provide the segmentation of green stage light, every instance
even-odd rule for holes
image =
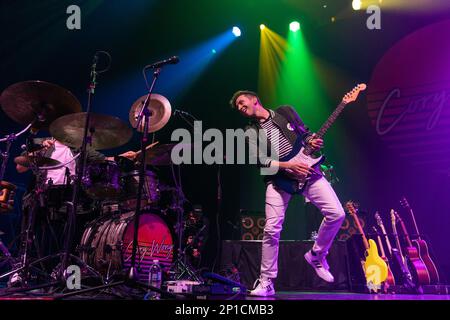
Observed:
[[[300,23],[296,21],[294,21],[290,23],[289,27],[292,32],[297,32],[300,28]]]

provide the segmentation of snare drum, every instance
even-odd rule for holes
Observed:
[[[89,164],[86,170],[86,174],[83,180],[83,187],[87,194],[92,198],[98,200],[110,200],[117,199],[120,194],[120,170],[117,164],[111,161],[106,161],[102,162],[98,162]]]
[[[17,187],[15,185],[5,181],[0,181],[0,213],[4,213],[12,211],[14,207],[14,199],[15,191]]]
[[[81,259],[89,265],[93,266],[96,270],[108,278],[116,274],[120,274],[131,266],[131,258],[133,245],[134,227],[134,212],[128,212],[108,217],[102,217],[88,224],[83,234],[79,250]],[[136,256],[136,264],[139,280],[144,281],[148,281],[150,267],[154,259],[158,259],[164,270],[167,269],[172,265],[174,254],[174,237],[171,230],[166,223],[157,213],[143,212],[139,220],[139,227],[138,248]]]

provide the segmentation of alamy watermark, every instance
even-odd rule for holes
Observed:
[[[366,19],[366,25],[369,30],[380,30],[381,28],[381,9],[379,6],[375,5],[371,5],[367,7],[366,12],[366,13],[371,15]]]
[[[213,128],[202,131],[202,121],[195,121],[193,136],[187,129],[181,128],[177,129],[172,132],[171,139],[174,142],[180,142],[172,149],[171,156],[172,162],[177,165],[182,164],[262,164],[260,171],[262,175],[272,175],[278,173],[278,166],[272,166],[264,167],[271,160],[280,160],[276,151],[278,146],[278,136],[273,135],[269,144],[266,129],[261,129],[257,130],[253,129],[226,129],[225,134],[218,129]],[[203,147],[203,142],[207,142],[207,146]]]
[[[81,288],[81,271],[79,266],[77,265],[71,265],[67,267],[66,272],[66,285],[67,289],[72,290],[80,290]]]
[[[68,18],[66,20],[66,27],[70,30],[80,30],[81,28],[81,10],[79,6],[75,5],[71,5],[67,7],[66,12],[66,13],[69,14]]]

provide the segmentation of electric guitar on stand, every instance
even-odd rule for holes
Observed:
[[[356,209],[353,202],[348,201],[345,206],[347,210],[354,220],[358,230],[362,236],[363,241],[365,249],[364,256],[366,258],[361,260],[361,263],[366,279],[368,290],[377,292],[381,288],[381,284],[385,282],[388,276],[388,268],[386,262],[380,257],[378,253],[378,249],[376,243],[371,239],[367,239],[363,229],[358,218]]]
[[[390,287],[395,285],[395,279],[390,267],[388,258],[386,256],[382,240],[380,234],[378,230],[375,226],[371,227],[373,228],[374,232],[377,237],[378,246],[380,250],[381,258],[386,262],[388,270],[388,274],[385,282],[385,286],[384,288],[386,293],[389,288]]]
[[[392,256],[399,268],[401,273],[401,281],[404,288],[411,291],[416,287],[413,281],[412,276],[402,252],[402,250],[397,231],[396,224],[396,217],[395,212],[392,208],[390,212],[391,217],[391,221],[393,233],[395,240],[396,244],[396,248],[392,248]]]
[[[412,245],[416,248],[421,259],[425,265],[429,275],[431,284],[439,284],[440,280],[439,274],[435,264],[431,258],[429,254],[428,246],[425,240],[421,239],[419,231],[415,218],[414,213],[407,200],[404,196],[400,202],[403,207],[410,213],[416,233],[417,239],[412,240]]]
[[[291,194],[301,193],[310,177],[311,176],[299,176],[289,169],[281,170],[274,176],[274,184],[283,190]],[[280,159],[280,161],[289,161],[303,163],[307,164],[310,168],[324,161],[324,156],[322,155],[316,157],[314,154],[314,149],[308,145],[303,146],[303,142],[301,138],[298,138],[291,152],[286,156]],[[351,91],[344,96],[341,102],[329,117],[316,134],[316,138],[322,138],[343,110],[347,104],[356,100],[360,92],[366,89],[366,84],[359,84]],[[318,169],[316,169],[316,173],[319,174]]]

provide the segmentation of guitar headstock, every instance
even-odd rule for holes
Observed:
[[[379,235],[379,232],[377,228],[375,227],[377,226],[372,226],[372,228],[374,232],[375,235]]]
[[[398,213],[397,211],[394,211],[395,218],[399,221],[398,222],[402,223],[402,219]]]
[[[400,205],[401,203],[402,207],[408,210],[410,210],[410,206],[408,201],[407,201],[406,197],[402,197],[401,201],[400,199]]]
[[[392,224],[395,225],[396,221],[396,217],[395,212],[392,208],[390,212],[390,213]]]
[[[367,84],[361,83],[363,84],[359,84],[356,86],[349,92],[343,97],[342,102],[347,104],[356,100],[360,92],[365,90],[367,86],[365,85]]]
[[[345,204],[345,208],[346,208],[350,215],[356,215],[356,211],[357,211],[358,204],[350,200],[351,201],[349,201]]]
[[[378,226],[382,227],[383,226],[383,222],[380,215],[378,211],[377,211],[374,216],[375,216],[376,221],[378,225]]]

